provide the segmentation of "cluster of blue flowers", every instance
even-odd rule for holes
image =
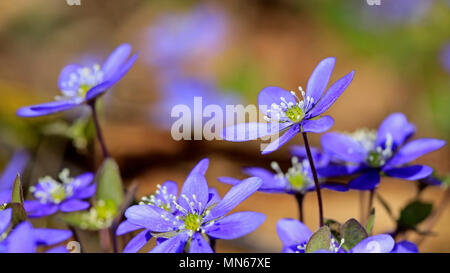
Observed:
[[[258,105],[266,121],[236,124],[223,130],[222,137],[228,141],[247,141],[281,133],[280,137],[265,148],[262,154],[274,152],[298,134],[302,134],[304,146],[291,146],[291,167],[284,171],[277,162],[271,162],[271,170],[261,167],[247,167],[242,171],[249,177],[243,180],[232,177],[218,177],[219,182],[233,185],[222,198],[208,183],[205,177],[209,164],[207,157],[201,160],[189,173],[179,193],[177,183],[169,180],[158,186],[155,193],[145,197],[136,205],[124,204],[122,188],[112,194],[108,186],[105,199],[105,187],[99,187],[104,174],[84,173],[71,178],[67,169],[62,170],[58,178],[44,177],[26,189],[32,198],[24,201],[15,182],[16,174],[22,172],[28,160],[28,153],[20,151],[15,154],[0,180],[0,252],[34,252],[44,247],[58,244],[76,236],[75,231],[34,228],[28,219],[62,214],[71,229],[110,229],[113,248],[117,250],[116,237],[131,233],[135,235],[124,248],[122,252],[139,252],[155,237],[155,245],[149,252],[211,253],[215,251],[215,241],[221,239],[230,240],[249,234],[261,226],[267,217],[261,212],[245,211],[231,213],[234,208],[257,191],[293,195],[298,202],[300,219],[279,219],[276,228],[285,253],[306,253],[419,252],[413,242],[405,241],[395,242],[396,236],[403,231],[416,228],[416,222],[399,220],[397,230],[387,234],[372,235],[373,217],[365,228],[353,218],[342,224],[324,218],[321,189],[343,192],[351,190],[370,191],[373,195],[383,176],[409,180],[428,185],[441,185],[442,181],[436,178],[430,166],[410,164],[414,160],[446,145],[444,140],[425,138],[411,140],[416,130],[403,113],[393,113],[383,121],[377,130],[363,129],[350,133],[329,132],[321,137],[321,148],[309,146],[307,133],[324,133],[334,125],[334,118],[323,115],[335,102],[351,83],[355,75],[353,70],[328,87],[336,59],[331,56],[319,62],[309,78],[305,92],[301,86],[297,93],[272,86],[262,89],[258,97]],[[20,108],[16,114],[22,117],[34,117],[52,114],[84,105],[91,107],[99,142],[102,147],[105,163],[111,160],[102,136],[96,115],[96,101],[128,72],[136,61],[138,54],[131,55],[132,49],[129,44],[123,44],[116,48],[102,65],[87,66],[71,64],[62,69],[57,85],[62,93],[51,102]],[[154,46],[166,52],[153,61],[158,64],[178,64],[184,55],[164,30],[171,26],[173,18],[163,18],[160,26],[151,30],[152,36],[162,36]],[[319,205],[319,229],[314,232],[303,223],[303,198],[310,191],[316,191]],[[201,13],[200,22],[184,19],[194,27],[223,28],[223,21],[219,20],[209,24],[209,13]],[[173,81],[173,73],[163,83],[175,93],[181,83],[198,92],[199,85],[189,81]],[[215,40],[196,32],[198,40],[207,46]],[[59,246],[46,252],[67,252],[66,246]],[[109,173],[107,180],[121,179]],[[119,208],[125,205],[125,209],[121,212]],[[122,213],[125,219],[120,224]]]

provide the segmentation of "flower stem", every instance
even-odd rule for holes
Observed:
[[[299,211],[299,219],[302,223],[303,221],[303,205],[304,195],[300,193],[296,193],[298,194],[295,194],[295,197],[298,205]]]
[[[365,218],[370,217],[372,210],[373,206],[373,202],[376,188],[375,190],[375,188],[371,190],[370,191],[368,207],[368,212],[366,216],[367,217]],[[365,219],[366,222],[369,219]]]
[[[306,132],[302,132],[303,138],[304,143],[308,158],[313,176],[316,190],[318,203],[319,211],[319,227],[322,227],[324,224],[323,213],[323,209],[321,193],[320,187],[318,179],[317,173],[312,156]]]
[[[106,147],[106,146],[101,130],[96,109],[96,100],[93,101],[89,103],[90,108],[91,106],[92,114],[93,118],[96,132],[98,141],[99,141],[103,154],[103,156],[105,159],[109,157],[109,153]]]
[[[216,252],[216,239],[211,237],[209,237],[210,241],[210,245],[213,251]]]

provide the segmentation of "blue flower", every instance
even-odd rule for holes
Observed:
[[[250,178],[235,186],[221,199],[210,191],[206,180],[204,176],[205,164],[196,167],[189,175],[184,183],[177,201],[175,196],[162,199],[171,200],[171,204],[176,210],[166,210],[165,206],[161,207],[154,204],[135,205],[127,209],[125,213],[127,219],[120,230],[120,234],[125,229],[132,231],[133,226],[145,229],[131,240],[138,246],[135,250],[139,249],[148,241],[149,233],[155,237],[164,238],[164,241],[159,240],[157,246],[150,251],[154,253],[163,252],[181,252],[186,251],[191,253],[202,252],[213,252],[207,238],[222,239],[235,239],[253,231],[262,224],[265,219],[265,215],[257,212],[239,212],[224,216],[258,189],[262,183],[259,178]],[[189,241],[189,250],[186,246]]]
[[[421,165],[404,166],[408,163],[425,154],[437,150],[446,144],[444,140],[428,138],[419,139],[404,143],[415,133],[415,126],[409,122],[403,114],[399,113],[395,113],[388,116],[382,123],[377,131],[361,130],[352,134],[328,133],[323,136],[321,140],[324,151],[328,153],[332,157],[355,167],[354,173],[361,174],[349,182],[350,189],[365,190],[372,190],[380,183],[380,174],[392,177],[415,181],[427,177],[432,173],[432,167]]]
[[[60,243],[68,239],[72,236],[72,232],[68,230],[51,229],[33,228],[31,224],[25,221],[20,223],[11,230],[12,209],[8,208],[0,212],[0,253],[35,253],[38,246],[48,246]],[[48,252],[67,252],[67,249],[63,246],[59,247],[56,247],[47,251]]]
[[[133,65],[137,58],[138,54],[133,55],[132,57],[128,58],[131,52],[131,46],[128,44],[122,44],[113,51],[102,66],[97,64],[89,67],[84,67],[78,64],[70,64],[63,68],[59,76],[58,85],[63,95],[55,97],[56,101],[35,105],[24,107],[17,110],[17,115],[23,117],[34,117],[47,115],[68,110],[88,102],[92,101],[109,89],[123,77]]]
[[[11,199],[11,193],[14,181],[18,173],[22,173],[29,160],[29,155],[25,150],[16,151],[0,177],[0,204],[8,203]]]
[[[166,181],[161,185],[157,185],[157,189],[155,193],[147,197],[148,196],[143,197],[138,205],[146,205],[155,206],[174,214],[178,213],[175,203],[178,193],[178,187],[175,181]],[[146,229],[145,226],[133,224],[131,221],[125,220],[117,227],[116,234],[119,236],[133,231],[145,229],[127,243],[123,251],[125,253],[134,253],[139,251],[152,237],[151,230]],[[188,176],[188,178],[195,173],[205,175],[209,165],[209,160],[206,158],[200,161],[191,171]],[[209,199],[208,204],[212,204],[219,201],[220,197],[215,189],[211,188],[209,190]],[[164,238],[158,238],[157,243],[164,241]]]
[[[279,237],[283,245],[283,253],[304,253],[307,244],[312,234],[311,230],[301,222],[295,219],[282,219],[278,221],[276,229]],[[348,251],[348,253],[389,253],[394,247],[395,241],[390,235],[382,234],[377,234],[379,235],[370,236],[357,243],[353,248]],[[345,252],[334,238],[332,238],[330,248],[316,251],[322,253],[345,253]]]
[[[392,249],[391,253],[418,253],[419,251],[417,246],[413,243],[409,241],[405,240],[404,240],[395,244],[394,248]]]
[[[306,157],[306,152],[304,146],[292,146],[292,154],[294,155],[291,159],[292,166],[284,173],[277,162],[272,162],[271,165],[272,171],[259,167],[252,167],[244,168],[243,172],[250,177],[257,177],[261,178],[263,183],[259,190],[263,192],[274,193],[303,194],[315,190],[315,187],[309,162]],[[329,159],[327,155],[316,148],[312,148],[311,151],[314,161],[318,168],[327,166],[329,163]],[[321,187],[338,191],[346,191],[348,190],[347,186],[343,184],[327,182],[328,183],[321,183]],[[221,182],[234,185],[240,183],[242,180],[230,177],[220,177],[217,179]]]
[[[146,34],[148,41],[150,55],[148,60],[152,65],[156,65],[162,68],[169,68],[178,67],[180,63],[195,56],[200,56],[202,60],[209,55],[218,51],[224,43],[223,39],[227,30],[226,16],[219,10],[205,5],[201,5],[185,14],[168,13],[158,18],[155,23],[148,29]]]
[[[53,214],[58,211],[65,212],[70,212],[88,209],[90,205],[88,201],[82,201],[93,196],[96,190],[96,184],[92,183],[94,176],[92,173],[85,173],[73,178],[68,177],[68,170],[66,169],[61,172],[60,177],[61,183],[50,177],[45,177],[40,179],[36,186],[30,188],[30,190],[36,200],[26,201],[23,203],[28,216],[32,218],[45,216]]]
[[[326,131],[333,125],[334,121],[330,116],[317,117],[330,107],[344,91],[353,79],[354,71],[351,72],[337,81],[325,92],[335,64],[335,58],[330,57],[321,61],[317,66],[310,77],[305,92],[299,87],[303,99],[299,98],[294,91],[288,91],[278,87],[270,86],[263,89],[258,96],[258,101],[259,109],[265,116],[265,120],[270,123],[260,123],[256,122],[242,123],[229,127],[225,128],[222,133],[222,138],[226,140],[235,142],[248,141],[286,131],[283,135],[271,143],[263,150],[262,154],[266,154],[274,151],[294,137],[298,132],[306,132],[321,133]]]

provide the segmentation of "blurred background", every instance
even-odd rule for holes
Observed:
[[[301,84],[304,88],[310,74],[320,59],[333,55],[337,59],[332,82],[354,69],[356,73],[354,81],[328,112],[335,120],[334,131],[352,131],[361,127],[376,128],[390,112],[403,112],[417,127],[416,137],[431,137],[449,140],[450,126],[450,0],[381,0],[381,5],[370,5],[364,0],[342,1],[323,0],[305,1],[288,0],[218,1],[126,1],[114,0],[104,1],[80,0],[81,5],[69,5],[63,0],[17,0],[0,2],[0,170],[4,168],[16,151],[24,149],[31,155],[22,179],[26,185],[31,185],[44,175],[56,176],[62,168],[69,167],[73,174],[96,170],[101,160],[100,150],[93,140],[93,128],[88,109],[81,108],[65,113],[42,118],[20,119],[14,115],[20,106],[49,101],[59,94],[57,81],[60,70],[72,61],[83,64],[102,63],[111,51],[121,43],[128,42],[140,53],[138,61],[126,76],[102,99],[101,121],[108,147],[119,164],[126,185],[138,182],[137,198],[152,193],[157,185],[167,180],[177,181],[180,187],[190,170],[202,157],[210,158],[207,181],[223,195],[230,187],[216,181],[217,176],[245,177],[240,168],[247,166],[269,167],[274,160],[286,169],[290,163],[289,145],[302,144],[300,137],[278,151],[266,156],[260,156],[259,141],[244,143],[230,143],[223,141],[173,141],[170,132],[171,123],[170,112],[172,105],[192,103],[193,96],[203,96],[203,104],[256,104],[257,93],[266,86],[273,85],[292,90]],[[218,242],[217,252],[280,252],[282,247],[274,228],[280,218],[297,217],[296,201],[292,196],[257,193],[240,205],[236,210],[252,210],[266,213],[268,219],[258,230],[240,239]],[[324,191],[324,206],[325,216],[342,222],[352,217],[359,218],[360,193],[355,191],[344,193]],[[433,233],[420,243],[419,250],[425,252],[450,252],[449,208],[443,207],[437,220],[422,223],[424,229],[432,226]],[[417,189],[415,182],[384,178],[378,190],[389,204],[395,217],[408,201],[415,197]],[[447,146],[416,161],[433,166],[440,175],[449,173],[449,150]],[[374,232],[379,233],[394,230],[395,223],[375,199],[376,217]],[[305,199],[305,223],[313,230],[317,228],[316,194],[310,193]],[[423,192],[422,199],[438,208],[445,204],[445,188],[429,187]],[[411,232],[405,235],[409,240],[422,241],[421,236]],[[310,135],[312,145],[319,145],[320,135]]]

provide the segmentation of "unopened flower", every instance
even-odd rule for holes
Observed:
[[[445,145],[445,141],[443,140],[428,138],[418,139],[405,143],[415,133],[415,126],[409,122],[403,114],[399,113],[395,113],[388,116],[382,123],[377,131],[363,130],[357,131],[352,134],[330,133],[325,134],[321,140],[324,151],[332,157],[355,167],[354,173],[361,174],[349,183],[349,187],[353,189],[364,190],[370,190],[375,188],[380,182],[380,175],[383,174],[387,176],[409,180],[418,180],[429,176],[432,172],[432,167],[421,165],[404,166],[408,163],[423,155],[436,150]]]
[[[35,186],[30,188],[31,193],[36,200],[29,200],[25,201],[24,206],[29,217],[41,217],[53,214],[58,211],[65,212],[70,212],[88,209],[90,205],[89,202],[83,200],[91,197],[96,192],[96,184],[92,183],[94,176],[92,173],[85,173],[73,178],[68,176],[68,170],[64,169],[59,176],[60,182],[50,177],[41,178]]]
[[[312,235],[312,231],[303,223],[295,219],[280,219],[277,224],[277,233],[283,245],[283,253],[305,253],[306,246]],[[395,241],[390,235],[382,234],[377,234],[379,235],[370,236],[357,243],[354,247],[347,251],[345,251],[342,247],[343,242],[338,242],[332,237],[329,249],[322,249],[316,252],[325,253],[389,253],[394,247]]]
[[[272,86],[264,88],[258,95],[258,101],[259,109],[265,116],[266,123],[251,122],[238,124],[225,128],[222,133],[222,138],[229,141],[239,142],[252,140],[279,133],[286,132],[276,140],[271,143],[263,150],[262,154],[266,154],[276,150],[300,132],[306,132],[321,133],[326,131],[333,125],[334,121],[330,116],[318,117],[323,113],[331,106],[344,91],[353,79],[354,71],[351,72],[337,81],[325,91],[332,73],[336,58],[330,57],[321,61],[314,70],[310,77],[305,91],[299,86],[300,98],[295,91],[288,91],[281,88]]]
[[[132,57],[128,58],[131,52],[131,46],[128,44],[122,44],[113,51],[102,66],[98,64],[91,66],[82,66],[78,64],[70,64],[63,68],[59,76],[58,85],[62,94],[55,97],[55,101],[46,103],[23,107],[17,110],[17,115],[23,117],[34,117],[47,115],[71,109],[95,99],[109,89],[123,77],[133,65],[137,58],[138,54],[133,55]]]

